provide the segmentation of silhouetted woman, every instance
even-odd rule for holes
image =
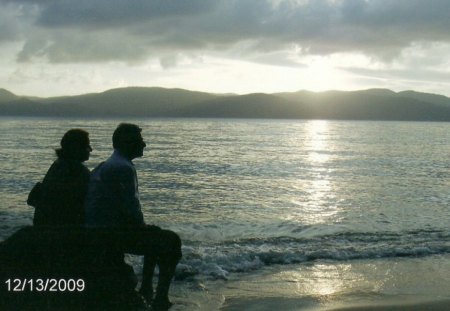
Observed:
[[[60,143],[61,147],[56,150],[57,158],[51,166],[46,174],[42,183],[40,204],[35,209],[34,220],[33,222],[35,226],[59,226],[84,225],[84,202],[90,173],[88,168],[82,163],[89,159],[89,155],[92,150],[90,143],[88,132],[80,129],[72,129],[65,133]]]

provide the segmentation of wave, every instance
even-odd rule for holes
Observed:
[[[398,233],[366,232],[349,232],[339,233],[310,238],[275,237],[266,239],[241,239],[206,245],[203,243],[186,241],[183,250],[183,258],[177,269],[176,279],[185,279],[203,277],[215,279],[227,279],[230,273],[240,273],[258,270],[270,265],[284,265],[310,262],[320,260],[343,261],[362,259],[371,259],[405,257],[416,257],[450,253],[450,232],[438,230],[417,230]]]

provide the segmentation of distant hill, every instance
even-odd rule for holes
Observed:
[[[196,92],[179,89],[149,88],[137,87],[128,87],[109,90],[101,93],[93,93],[74,96],[43,98],[36,98],[28,97],[27,100],[35,103],[39,110],[33,109],[33,114],[40,116],[73,116],[96,117],[118,117],[122,116],[151,117],[160,117],[169,116],[168,112],[184,108],[186,106],[212,99],[218,96],[207,93]],[[13,102],[8,105],[7,113],[4,113],[3,105],[0,104],[0,114],[5,115],[31,115],[23,110],[20,106]]]
[[[13,101],[15,100],[19,100],[17,99],[21,98],[12,93],[4,89],[0,89],[0,103],[4,103]]]
[[[292,93],[279,93],[277,95],[286,99],[300,103],[308,110],[308,118],[335,119],[368,120],[398,120],[439,121],[450,121],[450,98],[444,96],[413,92],[406,92],[396,93],[390,90],[384,89],[371,89],[367,90],[347,92],[341,91],[330,91],[318,93],[303,91]]]
[[[326,119],[375,120],[409,120],[450,121],[450,98],[440,95],[406,91],[397,93],[387,89],[375,89],[347,92],[342,91],[314,92],[305,91],[269,94],[259,93],[245,95],[215,94],[177,89],[171,89],[152,87],[130,87],[109,90],[101,93],[95,93],[72,96],[44,98],[18,96],[4,89],[0,89],[0,115],[16,116],[89,117],[211,117],[236,118]]]
[[[412,91],[404,91],[398,93],[398,96],[420,100],[421,101],[430,103],[440,105],[447,107],[450,105],[450,101],[449,98],[442,95],[431,94],[427,93],[423,93]]]
[[[183,117],[204,117],[241,118],[291,118],[294,116],[300,117],[304,115],[303,107],[295,102],[273,95],[259,93],[246,95],[221,97],[188,106],[173,113]]]

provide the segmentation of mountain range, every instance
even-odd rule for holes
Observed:
[[[244,95],[226,94],[216,94],[178,89],[170,89],[154,87],[128,87],[108,90],[104,92],[70,96],[42,98],[16,95],[4,89],[0,89],[0,116],[37,116],[60,117],[199,117],[222,118],[272,118],[297,119],[377,120],[443,121],[450,121],[450,98],[440,95],[410,91],[396,92],[386,89],[373,89],[357,91],[336,91],[316,92],[304,91],[285,93],[257,93]]]

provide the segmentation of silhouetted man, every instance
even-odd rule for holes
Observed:
[[[86,224],[88,228],[94,228],[101,236],[101,242],[108,253],[109,260],[123,260],[123,253],[130,253],[144,255],[143,279],[140,292],[150,304],[151,300],[153,308],[163,310],[170,308],[171,304],[168,298],[168,294],[170,283],[175,271],[176,266],[181,257],[181,242],[177,234],[167,230],[163,230],[156,226],[146,225],[144,221],[139,198],[137,174],[132,160],[143,156],[143,150],[146,146],[141,135],[141,129],[136,125],[123,123],[118,126],[113,135],[113,143],[114,151],[110,158],[95,168],[91,174],[86,201]],[[157,263],[160,271],[155,298],[153,299],[152,280],[154,269]]]

